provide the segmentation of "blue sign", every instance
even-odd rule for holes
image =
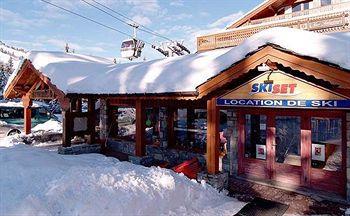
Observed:
[[[290,100],[282,99],[284,100],[272,99],[223,99],[219,98],[218,100],[217,98],[217,105],[222,106],[246,107],[277,107],[298,108],[350,108],[350,100]]]

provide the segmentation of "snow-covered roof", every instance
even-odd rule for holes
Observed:
[[[192,54],[184,56],[149,61],[145,62],[120,64],[115,65],[110,61],[106,59],[95,57],[75,54],[56,52],[32,52],[26,57],[31,61],[35,68],[50,78],[52,83],[65,93],[100,94],[165,93],[174,92],[189,92],[196,91],[196,87],[228,68],[233,64],[245,58],[247,54],[256,50],[260,47],[269,44],[275,44],[285,49],[301,55],[312,57],[337,65],[350,70],[350,32],[325,35],[297,29],[279,27],[262,31],[252,36],[236,47]]]

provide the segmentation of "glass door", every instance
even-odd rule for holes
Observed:
[[[273,143],[274,149],[274,179],[278,181],[291,183],[294,184],[300,184],[301,170],[302,172],[301,165],[301,117],[297,116],[275,116],[275,126],[276,130],[275,135],[275,142]]]

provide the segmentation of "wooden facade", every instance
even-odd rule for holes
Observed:
[[[300,29],[322,33],[340,32],[345,31],[350,31],[350,2],[333,0],[332,5],[321,6],[319,0],[309,1],[291,1],[271,0],[266,1],[254,10],[248,13],[242,18],[229,25],[226,30],[218,33],[208,35],[204,35],[197,38],[197,51],[206,51],[221,48],[237,46],[247,38],[265,29],[276,27],[287,27]],[[289,13],[279,14],[278,13],[281,9],[289,7],[290,8],[294,5],[303,3],[304,2],[313,3],[315,7],[308,9]]]

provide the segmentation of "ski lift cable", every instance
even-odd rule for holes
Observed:
[[[155,36],[160,37],[169,41],[174,42],[173,40],[160,34],[145,26],[133,20],[118,12],[96,1],[92,0],[90,0],[109,10],[119,15],[139,26],[143,28],[139,28],[139,30]],[[80,0],[91,6],[97,9],[122,22],[126,24],[127,25],[134,27],[136,25],[133,25],[119,18],[104,10],[90,3],[85,0]]]
[[[87,4],[107,14],[121,22],[122,22],[127,25],[131,26],[132,25],[128,23],[124,21],[124,20],[117,17],[111,14],[110,14],[104,10],[92,4],[85,0],[80,0]]]
[[[52,6],[60,9],[72,14],[80,17],[94,23],[109,29],[132,38],[133,36],[130,35],[117,29],[102,23],[98,21],[92,19],[83,15],[79,14],[75,12],[65,8],[57,5],[53,3],[49,2],[45,0],[40,0],[43,2],[48,4]],[[141,40],[145,43],[149,45],[154,49],[166,56],[163,52],[160,52],[157,48],[156,50],[156,46],[151,43],[144,40]]]
[[[90,0],[93,2],[114,13],[117,14],[122,17],[136,24],[141,27],[143,27],[139,29],[139,30],[162,38],[168,40],[172,42],[174,42],[173,40],[167,37],[162,35],[151,29],[137,22],[123,14],[114,10],[111,8],[95,0]],[[104,11],[105,13],[111,15],[109,16],[115,17],[109,13],[105,11]],[[130,24],[124,21],[121,22],[123,22],[129,25],[131,25]],[[99,7],[93,6],[94,7],[100,9]],[[115,18],[119,20],[121,19],[119,18]],[[87,1],[83,0],[81,0],[85,2]],[[91,5],[90,3],[89,5]]]
[[[41,1],[46,3],[50,5],[65,11],[69,13],[73,14],[89,21],[102,26],[109,29],[132,38],[132,37],[134,37],[129,34],[119,30],[113,27],[107,25],[95,20],[80,14],[65,8],[50,2],[46,0],[41,0]],[[144,42],[152,46],[153,44],[149,42],[142,40]]]

